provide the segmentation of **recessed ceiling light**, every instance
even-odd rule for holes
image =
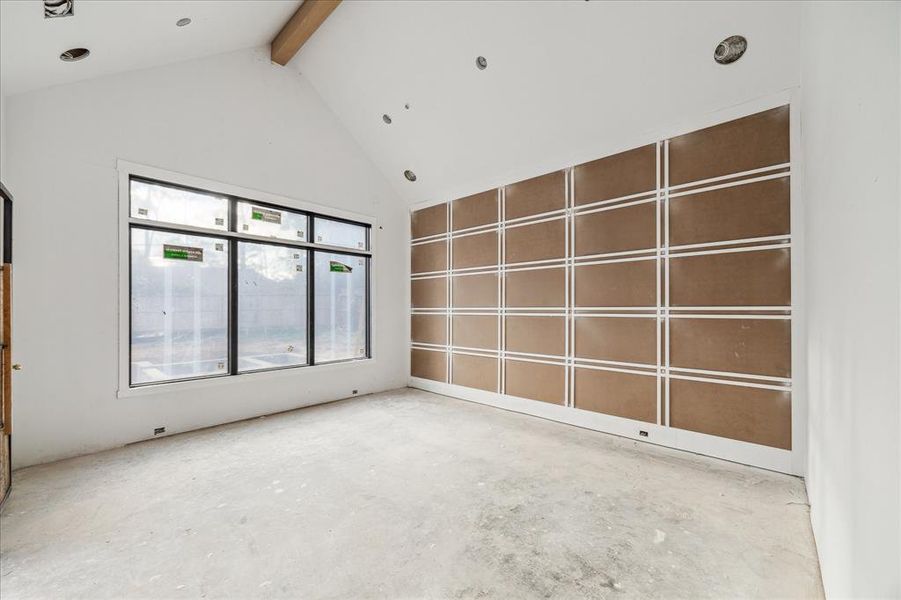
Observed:
[[[193,21],[189,18],[185,17],[186,18],[180,18],[175,24],[179,27],[183,27],[189,25]]]
[[[476,60],[476,65],[479,70],[483,70],[487,68],[488,64],[486,58],[482,56],[478,56]]]
[[[738,35],[733,35],[720,42],[715,49],[714,54],[715,61],[720,64],[730,64],[740,59],[747,50],[747,40],[744,36]]]
[[[72,16],[74,15],[74,0],[44,0],[44,18],[54,18]]]
[[[90,55],[90,51],[85,48],[72,48],[60,54],[59,59],[65,62],[74,62],[82,60]]]
[[[407,180],[411,182],[415,182],[417,179],[415,173],[410,170],[404,170],[404,175]]]

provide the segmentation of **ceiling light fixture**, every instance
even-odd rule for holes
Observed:
[[[72,48],[60,54],[59,59],[65,62],[76,62],[82,60],[90,55],[90,51],[85,48]]]
[[[192,20],[190,18],[184,17],[185,18],[181,18],[175,23],[179,27],[184,27],[190,24],[191,24]]]
[[[415,182],[417,179],[415,173],[410,170],[405,170],[404,172],[404,176],[407,180],[411,182]]]
[[[484,70],[486,69],[488,65],[487,60],[486,58],[482,56],[478,56],[476,60],[476,65],[479,70]]]
[[[74,0],[44,0],[44,18],[53,18],[73,16],[74,14]]]
[[[382,119],[386,124],[391,124],[392,122],[392,118],[387,114],[383,114]]]
[[[720,64],[730,64],[740,59],[747,50],[747,40],[744,36],[738,35],[733,35],[720,42],[716,47],[714,53],[714,60]]]

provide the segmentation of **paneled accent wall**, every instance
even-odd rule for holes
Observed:
[[[412,213],[411,281],[412,321],[411,376],[645,423],[786,450],[791,450],[791,267],[789,107],[784,106],[421,210]]]

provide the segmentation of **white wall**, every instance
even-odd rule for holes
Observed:
[[[682,131],[706,115],[799,85],[799,3],[711,2],[455,1],[412,2],[383,0],[342,3],[289,66],[303,72],[404,199],[411,203],[444,201],[562,168],[656,140],[663,132]],[[725,66],[713,62],[713,50],[722,39],[737,32],[748,37],[749,50],[739,62]],[[401,175],[406,168],[415,171],[419,180],[411,185]],[[482,72],[474,66],[477,55],[485,55],[489,67]],[[381,122],[383,112],[394,117],[391,126]]]
[[[899,278],[901,271],[899,166],[901,162],[901,133],[899,85],[899,3],[843,3],[821,2],[804,6],[802,46],[802,131],[806,170],[807,224],[807,293],[809,377],[809,461],[807,481],[813,525],[828,597],[901,598],[901,463],[899,399],[899,338],[901,334]]]
[[[16,467],[102,449],[150,437],[156,425],[177,432],[348,396],[353,388],[365,393],[405,385],[408,371],[406,285],[408,229],[406,212],[391,189],[304,78],[292,71],[269,64],[268,49],[246,51],[77,83],[7,98],[8,173],[4,176],[15,197],[14,353],[23,368],[15,377],[13,455]],[[281,372],[262,382],[233,381],[203,389],[117,399],[118,319],[117,158],[377,217],[374,233],[374,361]]]

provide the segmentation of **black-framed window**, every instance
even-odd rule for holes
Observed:
[[[370,274],[370,228],[367,224],[134,176],[129,179],[129,296],[130,300],[129,379],[131,387],[362,359],[371,357]]]

